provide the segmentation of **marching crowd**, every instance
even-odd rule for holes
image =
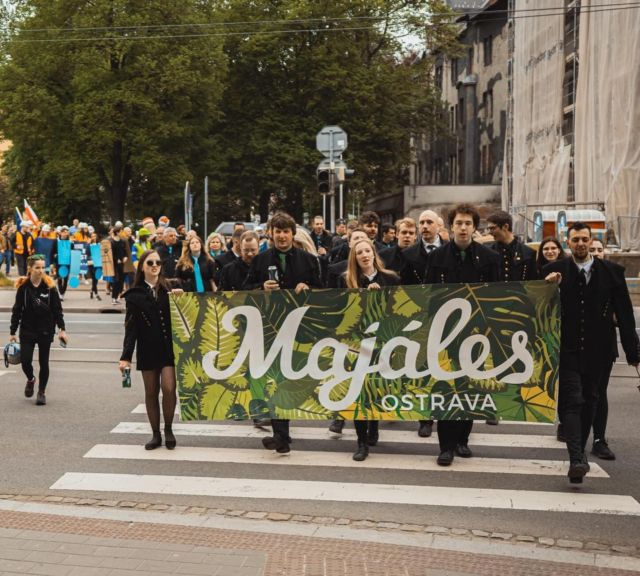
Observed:
[[[171,335],[168,293],[175,291],[197,292],[292,289],[298,292],[323,288],[360,288],[375,291],[387,286],[447,283],[504,282],[543,279],[560,285],[562,325],[559,380],[558,439],[567,443],[570,463],[569,481],[579,484],[590,469],[585,451],[593,427],[592,454],[605,459],[616,458],[606,441],[608,379],[617,354],[617,327],[628,364],[638,366],[640,355],[632,307],[622,267],[603,258],[605,250],[586,224],[574,222],[568,230],[567,242],[570,254],[566,254],[557,238],[545,238],[536,251],[514,236],[511,215],[500,210],[487,217],[486,237],[479,236],[480,215],[474,205],[460,204],[449,212],[447,224],[434,210],[422,211],[417,222],[407,217],[381,227],[377,213],[365,211],[357,221],[338,221],[335,235],[328,232],[320,215],[313,218],[309,232],[285,212],[274,213],[265,230],[247,230],[238,222],[230,240],[212,233],[204,242],[194,230],[174,229],[163,216],[156,225],[149,217],[135,235],[118,221],[109,232],[114,271],[109,283],[112,301],[117,304],[122,293],[126,302],[125,337],[119,368],[123,371],[130,369],[135,349],[137,369],[142,372],[147,412],[154,436],[145,446],[149,451],[162,445],[159,391],[163,392],[164,444],[170,450],[177,445],[171,428],[176,402],[176,380]],[[56,274],[56,242],[46,255],[38,250],[37,239],[46,233],[59,239],[80,234],[91,242],[100,242],[94,230],[80,222],[54,230],[42,228],[36,238],[30,233],[30,223],[23,220],[21,229],[8,241],[21,271],[11,321],[11,340],[20,328],[21,361],[27,380],[25,396],[32,397],[36,380],[31,363],[35,344],[39,346],[40,368],[38,404],[44,404],[48,370],[48,352],[57,325],[62,343],[66,341],[61,303],[66,287],[58,275],[57,287],[47,271]],[[469,441],[473,420],[437,422],[440,451],[437,464],[450,466],[456,457],[472,457]],[[379,439],[378,421],[355,421],[358,442],[354,460],[365,460]],[[289,420],[272,419],[273,435],[263,438],[264,448],[286,455],[290,450]],[[423,438],[432,435],[434,421],[420,421],[417,433]],[[330,424],[331,431],[340,435],[345,422],[337,419]],[[488,419],[487,424],[498,424],[497,419]],[[91,294],[100,297],[94,284]]]

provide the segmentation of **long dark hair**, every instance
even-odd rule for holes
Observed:
[[[135,273],[133,285],[134,287],[143,286],[145,282],[144,269],[145,262],[149,255],[155,253],[160,261],[159,253],[154,249],[143,251],[138,261],[138,266]],[[158,284],[168,290],[170,290],[169,284],[163,275],[161,265],[158,280]]]
[[[549,261],[544,257],[543,253],[543,249],[546,244],[550,243],[554,243],[559,250],[559,254],[557,260],[560,260],[566,257],[564,250],[560,242],[557,238],[552,236],[548,236],[542,240],[539,246],[536,259],[536,265],[539,276],[542,274],[542,269]]]

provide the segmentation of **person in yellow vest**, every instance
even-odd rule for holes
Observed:
[[[13,242],[14,248],[14,252],[20,276],[25,276],[27,268],[27,259],[34,251],[34,239],[31,233],[32,227],[32,223],[28,220],[24,220],[21,222],[20,231],[16,232]]]

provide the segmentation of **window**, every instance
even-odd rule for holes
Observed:
[[[451,132],[454,132],[456,128],[456,123],[455,125],[456,119],[456,114],[455,107],[451,105],[450,110],[450,128]]]
[[[483,93],[483,101],[484,117],[487,122],[491,121],[493,118],[493,90],[488,90]]]
[[[460,97],[458,107],[459,115],[458,113],[459,123],[462,126],[466,125],[465,124],[465,106],[464,99]]]
[[[492,61],[492,44],[493,36],[487,36],[483,41],[483,45],[484,65],[487,66],[491,65]]]
[[[435,84],[437,88],[441,91],[442,91],[443,87],[443,69],[442,65],[438,65],[435,69]]]
[[[451,83],[454,87],[456,85],[458,76],[458,60],[459,59],[455,58],[451,60]]]
[[[472,75],[473,71],[473,67],[474,51],[473,47],[468,48],[467,63],[467,73]]]

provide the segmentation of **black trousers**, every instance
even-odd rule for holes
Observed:
[[[91,266],[88,266],[88,275],[90,276],[92,284],[91,285],[91,292],[97,294],[98,292],[97,286],[98,284],[98,280],[95,275],[95,268],[93,265],[89,265]]]
[[[558,411],[563,427],[570,459],[572,461],[582,459],[594,419],[598,396],[598,388],[600,380],[600,372],[592,373],[583,373],[578,370],[574,370],[560,367],[559,376],[559,388]]]
[[[609,380],[615,360],[615,358],[609,366],[603,370],[599,380],[598,391],[598,396],[593,425],[593,440],[605,440],[608,417],[608,402],[607,393]]]
[[[26,254],[16,254],[15,257],[17,264],[19,276],[25,276],[27,268],[27,262],[29,255],[25,253]]]
[[[378,432],[379,426],[379,420],[354,420],[354,425],[357,435],[358,443],[366,442],[369,436],[370,435],[374,435]]]
[[[28,380],[32,380],[34,376],[33,364],[32,364],[35,346],[38,346],[39,373],[38,388],[43,391],[46,389],[49,377],[49,362],[50,350],[52,342],[49,336],[45,337],[35,338],[20,337],[20,349],[22,369]]]
[[[271,422],[273,430],[274,437],[278,437],[290,443],[291,442],[291,438],[289,434],[289,427],[290,421],[282,419],[272,419]]]
[[[58,290],[60,294],[60,295],[64,296],[66,292],[68,285],[69,277],[68,275],[64,278],[58,275],[57,282]]]
[[[473,420],[439,420],[437,428],[438,438],[441,452],[449,450],[454,450],[458,444],[467,445],[473,425]]]
[[[124,277],[124,265],[121,263],[114,263],[114,274],[113,279],[111,285],[111,293],[112,299],[117,299],[122,291],[123,287]]]

